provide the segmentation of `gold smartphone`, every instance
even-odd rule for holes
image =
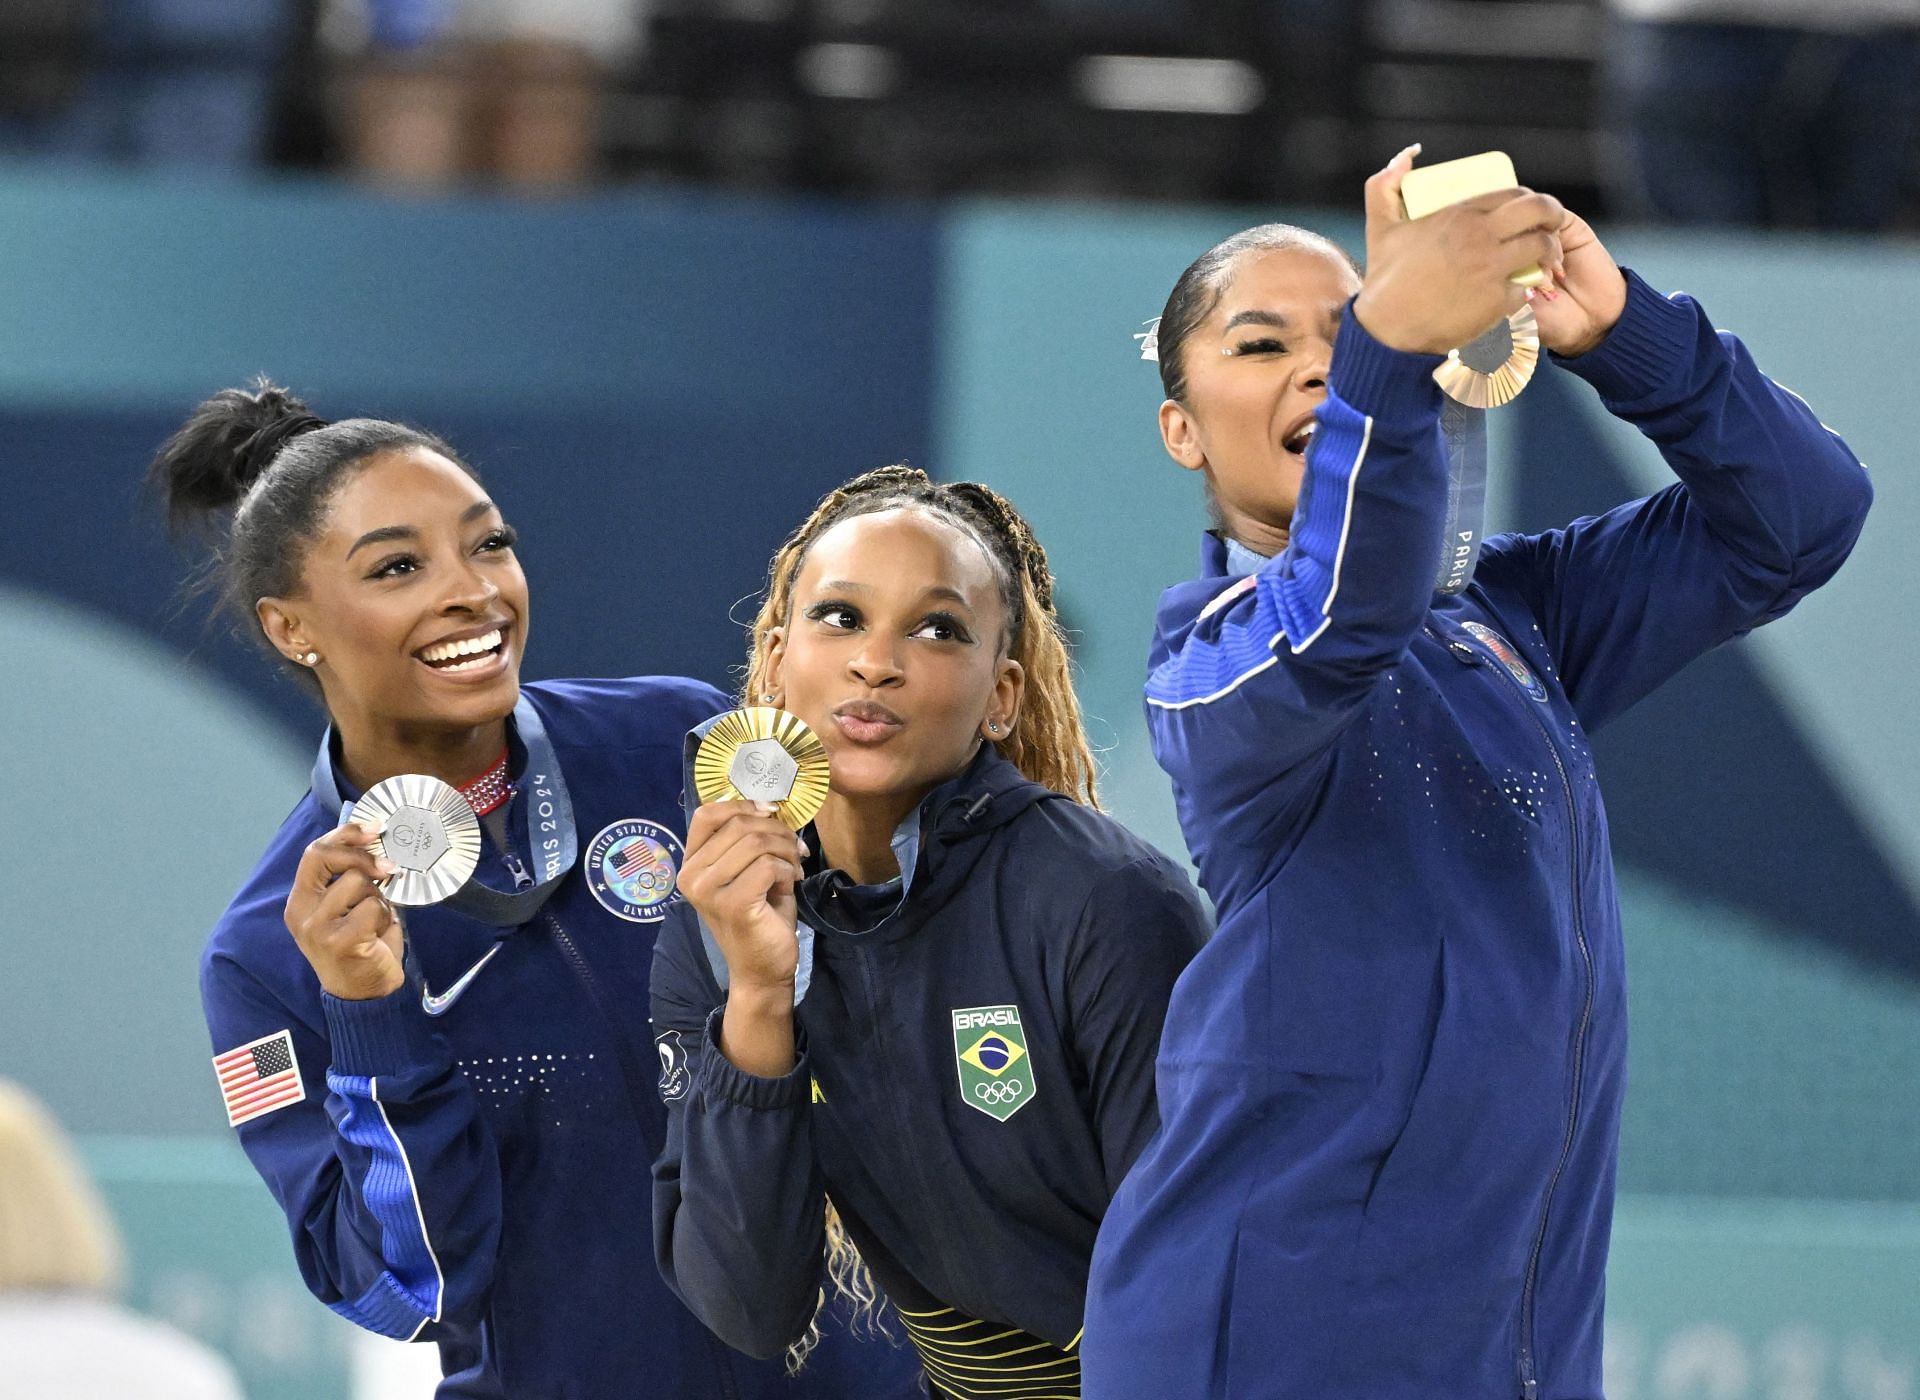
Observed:
[[[1401,198],[1409,218],[1418,219],[1446,207],[1480,195],[1517,187],[1519,183],[1512,160],[1505,152],[1491,151],[1408,171],[1401,184]],[[1546,286],[1549,278],[1537,264],[1514,274],[1509,280],[1518,285],[1535,288]]]

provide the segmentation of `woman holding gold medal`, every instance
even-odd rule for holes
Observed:
[[[1865,473],[1846,446],[1683,294],[1664,298],[1615,264],[1586,223],[1543,194],[1501,188],[1411,220],[1400,199],[1411,149],[1368,182],[1366,272],[1319,236],[1278,226],[1248,231],[1199,259],[1178,281],[1158,329],[1162,441],[1176,463],[1203,476],[1218,508],[1199,578],[1163,595],[1146,696],[1152,738],[1221,928],[1182,979],[1169,1012],[1159,1069],[1164,1126],[1113,1203],[1096,1252],[1084,1345],[1088,1400],[1162,1400],[1166,1397],[1591,1400],[1601,1395],[1602,1298],[1626,1053],[1623,952],[1605,819],[1586,737],[1705,651],[1781,616],[1840,567],[1872,498]],[[1439,385],[1458,376],[1446,356],[1521,306],[1514,278],[1536,264],[1550,275],[1530,304],[1541,344],[1659,449],[1680,480],[1658,494],[1543,535],[1494,537],[1463,587],[1436,593],[1451,492]]]
[[[680,745],[687,728],[725,708],[718,691],[696,681],[663,677],[519,684],[530,602],[511,529],[470,468],[433,435],[381,420],[323,423],[283,391],[263,385],[209,399],[164,448],[152,471],[176,522],[205,524],[228,603],[323,702],[331,722],[303,797],[212,934],[202,962],[202,990],[221,1095],[244,1148],[286,1213],[304,1281],[334,1311],[377,1334],[438,1343],[446,1397],[538,1396],[666,1400],[916,1395],[915,1369],[904,1352],[830,1336],[818,1372],[798,1381],[726,1349],[670,1295],[633,1237],[647,1228],[645,1166],[665,1137],[644,1020],[653,937],[672,899],[681,852]]]
[[[1114,1190],[1156,1125],[1152,1076],[1162,1012],[1175,979],[1204,939],[1206,919],[1184,872],[1100,812],[1044,553],[1012,506],[982,485],[939,485],[910,468],[869,472],[826,498],[774,559],[749,666],[747,714],[703,727],[690,745],[689,792],[769,798],[707,801],[691,814],[682,892],[657,942],[652,1004],[670,1134],[655,1173],[656,1253],[674,1290],[729,1343],[754,1355],[805,1354],[823,1253],[848,1297],[889,1301],[921,1356],[934,1395],[1019,1400],[1078,1395],[1082,1301],[1095,1232]],[[760,776],[784,763],[783,782],[763,789]]]

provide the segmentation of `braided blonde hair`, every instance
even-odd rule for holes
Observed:
[[[919,469],[897,464],[864,473],[826,495],[774,556],[763,603],[751,627],[751,654],[743,694],[750,698],[766,692],[768,635],[789,621],[794,586],[808,552],[822,534],[845,519],[909,506],[928,510],[959,526],[980,543],[998,573],[1007,617],[1007,653],[1026,674],[1026,688],[1017,722],[996,746],[1030,780],[1097,809],[1096,767],[1074,688],[1070,655],[1054,604],[1054,582],[1045,553],[1025,520],[1005,497],[979,482],[937,483]]]
[[[1006,498],[979,482],[939,483],[917,468],[895,464],[864,473],[826,495],[772,558],[764,600],[751,626],[751,653],[742,692],[748,702],[767,692],[769,633],[790,621],[795,583],[811,547],[828,529],[844,520],[897,508],[923,508],[957,525],[980,544],[998,575],[1007,620],[1006,652],[1025,672],[1026,684],[1018,720],[996,746],[1028,779],[1097,809],[1096,768],[1073,683],[1070,654],[1054,603],[1054,580],[1044,551],[1026,521]],[[827,1272],[835,1290],[852,1305],[855,1331],[888,1332],[881,1310],[885,1302],[831,1202],[826,1206]],[[796,1373],[820,1337],[818,1308],[807,1333],[788,1350],[787,1369]]]

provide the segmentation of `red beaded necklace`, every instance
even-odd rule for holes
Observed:
[[[504,748],[499,758],[488,770],[458,789],[477,816],[484,816],[507,802],[511,798],[512,789],[507,775],[509,756]]]

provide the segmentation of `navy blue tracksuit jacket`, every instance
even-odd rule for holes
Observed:
[[[1843,443],[1684,296],[1663,299],[1631,275],[1626,311],[1600,348],[1564,364],[1658,447],[1680,480],[1661,493],[1546,534],[1492,539],[1468,590],[1437,602],[1432,592],[1448,492],[1431,358],[1387,350],[1349,313],[1340,332],[1289,547],[1251,577],[1229,577],[1220,541],[1208,540],[1203,576],[1163,596],[1146,697],[1153,741],[1221,927],[1178,984],[1158,1068],[1163,1127],[1112,1205],[1096,1254],[1084,1348],[1087,1400],[1594,1400],[1601,1395],[1602,1307],[1626,1047],[1622,941],[1605,819],[1586,737],[1702,653],[1782,614],[1836,571],[1857,537],[1871,494],[1864,471]]]
[[[439,1396],[496,1400],[909,1400],[922,1394],[911,1358],[887,1346],[830,1334],[811,1373],[797,1382],[724,1346],[664,1288],[646,1246],[650,1207],[647,1166],[666,1136],[645,1017],[655,934],[672,902],[682,840],[680,744],[687,727],[728,707],[712,687],[679,678],[546,682],[525,687],[571,792],[581,856],[536,918],[502,931],[438,907],[406,910],[409,985],[379,1001],[342,1001],[325,994],[283,923],[284,903],[302,852],[336,822],[309,793],[293,811],[213,933],[202,960],[203,1003],[217,1057],[252,1045],[272,1069],[290,1052],[299,1092],[265,1113],[241,1113],[240,1142],[287,1215],[297,1264],[310,1291],[344,1317],[384,1335],[438,1342],[445,1376]],[[488,885],[513,890],[515,866],[539,868],[527,846],[525,748],[510,745],[517,791],[507,811],[514,852],[487,847],[478,874]]]
[[[661,931],[653,979],[653,1012],[670,1127],[655,1172],[655,1244],[662,1272],[691,1309],[743,1352],[775,1356],[804,1331],[818,1295],[825,1198],[829,1195],[878,1284],[904,1321],[938,1395],[1024,1400],[1077,1395],[1084,1288],[1097,1228],[1114,1190],[1155,1127],[1153,1063],[1170,988],[1205,936],[1207,918],[1185,872],[1107,817],[1031,782],[992,747],[921,804],[915,852],[897,840],[909,878],[904,894],[848,885],[839,871],[816,870],[799,889],[800,920],[813,930],[810,973],[796,1015],[802,1054],[789,1076],[766,1080],[740,1072],[715,1047],[724,995],[690,905],[675,908]]]

